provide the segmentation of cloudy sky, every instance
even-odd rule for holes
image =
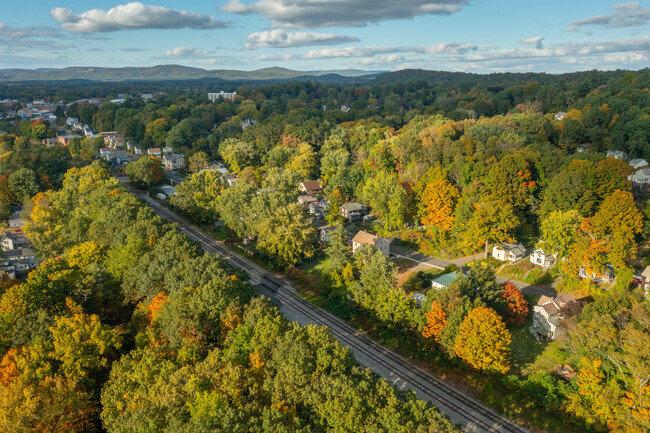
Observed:
[[[145,0],[138,2],[104,0],[3,0],[0,17],[0,68],[31,68],[81,66],[148,66],[160,64],[177,64],[213,69],[255,69],[273,66],[302,70],[356,69],[373,70],[393,70],[411,68],[476,72],[513,71],[542,71],[554,73],[590,69],[642,68],[650,66],[650,1],[617,2],[598,0],[258,0]]]

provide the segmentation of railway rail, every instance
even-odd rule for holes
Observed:
[[[397,386],[415,391],[418,397],[430,401],[449,417],[452,422],[463,425],[465,431],[475,433],[531,433],[527,429],[518,425],[425,371],[412,364],[394,352],[380,345],[350,326],[341,319],[330,313],[315,306],[298,295],[289,283],[227,248],[205,233],[146,195],[134,191],[138,196],[149,204],[157,214],[177,224],[188,237],[201,245],[205,251],[221,256],[232,265],[247,272],[251,277],[251,283],[258,288],[268,292],[284,314],[291,318],[303,318],[299,322],[303,324],[310,323],[328,327],[335,338],[344,345],[350,348],[360,362]]]

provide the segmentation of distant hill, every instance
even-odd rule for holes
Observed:
[[[208,70],[177,65],[160,65],[151,67],[133,67],[115,68],[93,67],[71,67],[60,69],[45,68],[39,69],[0,69],[0,81],[61,81],[65,80],[112,81],[144,81],[185,80],[209,78],[233,81],[252,80],[256,81],[265,80],[302,79],[310,77],[317,81],[323,81],[317,77],[322,77],[329,82],[336,81],[336,77],[341,77],[343,82],[348,77],[361,77],[375,75],[378,71],[347,70],[335,71],[297,71],[279,67],[272,67],[252,71],[230,70]]]

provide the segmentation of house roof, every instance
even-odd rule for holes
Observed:
[[[641,169],[636,171],[635,175],[640,175],[638,174],[645,176],[650,176],[650,169]]]
[[[383,239],[375,235],[373,235],[364,231],[359,231],[354,237],[351,241],[362,244],[375,245],[378,240]]]
[[[321,186],[319,182],[317,181],[304,181],[306,182],[302,182],[301,184],[305,190],[317,190],[321,189]]]
[[[545,296],[540,297],[537,305],[542,307],[546,312],[549,317],[559,312],[568,304],[577,301],[569,292],[564,294],[560,295],[553,299],[549,297]]]
[[[641,276],[645,277],[646,279],[650,279],[650,266],[646,266],[646,267],[641,274]]]
[[[16,233],[10,232],[6,232],[3,237],[4,238],[5,237],[11,239],[17,239],[26,238],[25,234],[21,231]]]
[[[451,272],[453,273],[449,273],[437,276],[436,278],[432,279],[432,283],[436,283],[445,287],[447,287],[454,281],[458,278],[459,274],[458,272]]]
[[[497,247],[507,252],[512,252],[516,254],[518,253],[523,255],[524,253],[525,255],[525,248],[522,244],[516,243],[518,244],[510,243],[504,243]]]
[[[313,203],[318,202],[318,199],[312,195],[302,195],[298,197],[298,201],[303,204],[308,203]]]
[[[348,203],[341,206],[344,208],[349,212],[359,211],[365,208],[366,208],[366,206],[358,203]]]
[[[637,158],[638,159],[633,159],[629,161],[629,165],[648,165],[647,161],[643,159]]]

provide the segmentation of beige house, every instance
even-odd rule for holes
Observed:
[[[390,256],[390,246],[389,241],[385,239],[371,234],[364,231],[359,231],[352,240],[353,253],[362,245],[372,245],[378,249],[386,256]]]
[[[650,292],[650,266],[647,266],[640,275],[643,277],[641,284],[641,286],[644,290],[646,294],[646,297]]]

